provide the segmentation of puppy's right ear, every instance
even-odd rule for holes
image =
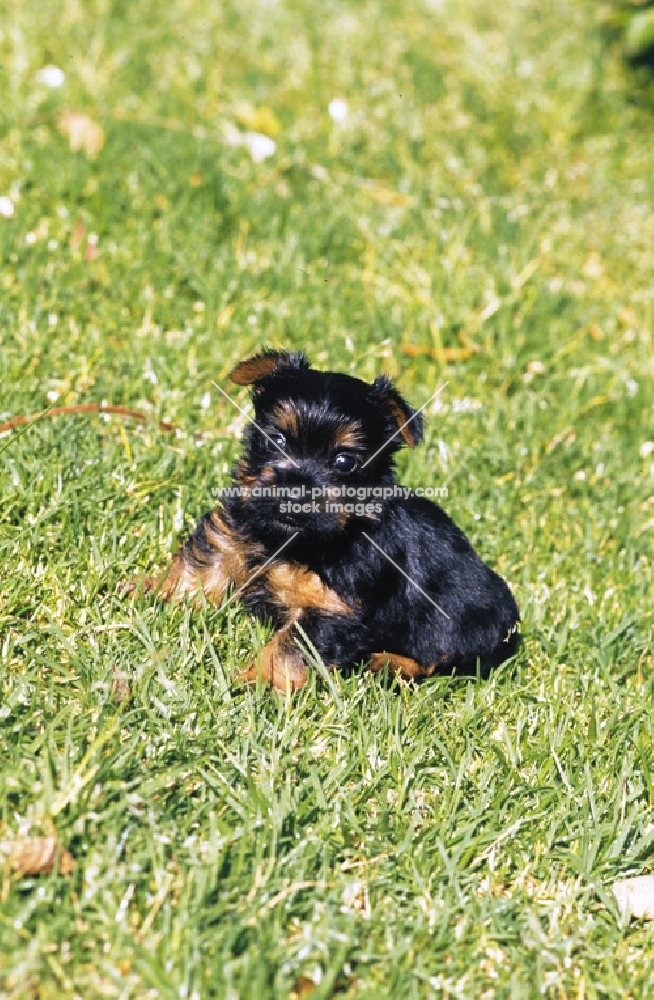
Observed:
[[[390,441],[399,434],[407,445],[413,448],[422,441],[424,430],[423,418],[420,412],[413,409],[400,394],[387,376],[383,375],[376,378],[371,387],[371,393],[374,399],[385,407],[391,422],[390,426],[396,428]]]
[[[268,350],[239,363],[230,374],[230,380],[239,385],[255,385],[265,378],[286,369],[308,370],[310,366],[306,357],[300,352],[293,353]]]

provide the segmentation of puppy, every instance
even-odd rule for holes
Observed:
[[[515,653],[519,639],[519,612],[507,584],[480,559],[464,535],[438,506],[395,485],[393,455],[404,444],[414,448],[423,437],[422,417],[408,405],[385,375],[370,384],[348,375],[315,371],[302,354],[268,351],[240,363],[230,375],[233,383],[252,387],[255,420],[246,429],[244,454],[234,473],[234,488],[221,506],[206,514],[175,557],[164,580],[146,583],[166,600],[202,590],[208,599],[219,604],[231,585],[246,608],[262,621],[273,621],[277,634],[238,681],[263,680],[282,690],[301,688],[307,678],[307,662],[294,637],[294,625],[300,625],[330,671],[366,660],[374,672],[385,669],[411,679],[452,672],[483,675]]]

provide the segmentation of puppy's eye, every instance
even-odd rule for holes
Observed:
[[[283,433],[274,431],[267,434],[267,438],[269,446],[272,449],[277,450],[277,448],[283,449],[286,444],[286,439]]]
[[[336,455],[333,460],[332,464],[336,471],[343,474],[348,474],[354,471],[357,467],[358,463],[355,457],[348,453],[343,452]]]

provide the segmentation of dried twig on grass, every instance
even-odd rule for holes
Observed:
[[[46,416],[51,417],[61,415],[83,413],[107,413],[130,417],[140,423],[148,423],[151,418],[141,411],[134,410],[121,406],[92,403],[50,408],[42,413],[16,416],[4,424],[0,425],[0,435],[19,426],[37,421]],[[165,421],[158,421],[159,429],[164,432],[172,432],[177,430],[176,425]]]

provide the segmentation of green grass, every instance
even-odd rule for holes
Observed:
[[[105,401],[149,411],[152,425],[94,415],[48,418],[0,440],[0,840],[54,833],[78,862],[72,875],[19,876],[6,865],[0,872],[0,996],[5,1000],[114,997],[247,1000],[296,996],[373,998],[644,998],[654,992],[654,932],[649,924],[621,919],[609,888],[616,877],[649,871],[654,843],[652,596],[652,412],[654,273],[652,118],[632,97],[619,52],[606,47],[595,0],[406,2],[140,0],[6,0],[0,25],[0,195],[12,199],[14,217],[0,217],[0,421],[50,406]],[[234,363],[263,345],[306,349],[316,365],[371,377],[388,371],[415,406],[449,380],[428,420],[426,444],[399,462],[405,484],[448,486],[446,508],[488,561],[512,582],[524,619],[522,651],[485,683],[436,678],[416,689],[386,685],[363,672],[327,683],[318,676],[289,703],[266,691],[235,692],[230,681],[267,636],[234,602],[225,611],[120,599],[118,583],[168,561],[172,548],[227,482],[243,420],[216,389]],[[65,110],[85,112],[104,129],[105,145],[94,159],[72,149],[56,125]],[[274,132],[276,154],[260,163],[228,140],[234,129]],[[34,77],[49,62],[66,71],[65,85],[51,90]],[[348,100],[349,118],[339,126],[326,113],[333,97]],[[113,681],[122,672],[131,695],[121,701]],[[157,419],[173,421],[179,432],[161,433]]]

